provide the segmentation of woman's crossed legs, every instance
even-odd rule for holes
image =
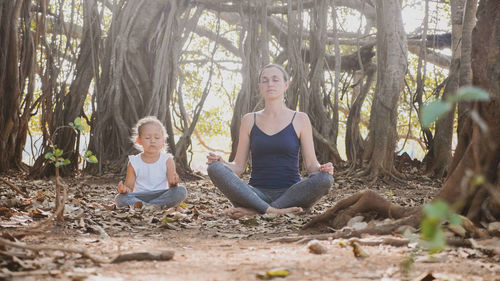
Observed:
[[[282,190],[278,190],[274,189],[270,190],[258,189],[247,184],[233,173],[231,169],[227,167],[221,162],[214,162],[207,167],[208,174],[214,184],[231,202],[235,206],[228,213],[230,217],[234,218],[261,213],[274,213],[281,214],[298,212],[311,207],[323,196],[327,194],[334,181],[333,177],[327,173],[323,172],[313,173],[307,178],[293,185],[289,188]]]

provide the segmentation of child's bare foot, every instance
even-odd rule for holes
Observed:
[[[134,203],[133,206],[134,209],[142,209],[143,205],[143,203],[139,201],[138,201]]]
[[[294,207],[279,209],[273,207],[269,207],[266,211],[266,213],[272,213],[280,215],[291,213],[298,213],[303,212],[303,209],[300,207]]]
[[[232,208],[226,211],[225,212],[226,215],[233,219],[238,219],[245,216],[249,216],[257,214],[258,212],[255,210],[239,207],[234,207],[236,208]]]

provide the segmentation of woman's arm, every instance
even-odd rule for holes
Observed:
[[[333,174],[333,166],[330,162],[320,165],[316,157],[315,153],[311,122],[307,114],[300,111],[297,115],[297,125],[299,133],[299,138],[301,142],[301,148],[304,164],[308,174],[320,171],[323,172],[328,172],[329,174]]]
[[[123,181],[120,181],[117,188],[119,193],[124,193],[133,192],[135,184],[136,179],[136,175],[131,163],[129,163],[127,167],[127,170],[125,182],[124,184]]]
[[[253,123],[253,113],[247,113],[242,119],[239,134],[239,138],[238,142],[237,151],[233,162],[227,162],[222,159],[222,157],[211,152],[207,155],[207,163],[208,165],[216,161],[221,161],[233,171],[236,175],[240,176],[246,170],[249,153],[250,145],[250,133]]]
[[[175,161],[174,160],[173,156],[171,157],[169,157],[166,162],[167,170],[167,180],[169,187],[174,187],[178,185],[179,181],[179,177],[176,171]]]

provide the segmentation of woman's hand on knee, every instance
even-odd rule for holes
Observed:
[[[326,172],[331,175],[333,175],[334,169],[333,164],[330,162],[320,165],[319,171],[322,172]]]
[[[213,163],[213,162],[222,161],[222,157],[221,156],[216,154],[212,152],[209,152],[207,156],[206,155],[207,159],[207,165],[209,165]]]

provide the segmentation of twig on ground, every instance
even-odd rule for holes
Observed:
[[[50,217],[45,220],[40,222],[33,226],[31,226],[27,229],[25,230],[29,231],[36,230],[45,226],[46,226],[60,215],[63,211],[65,206],[65,202],[67,201],[67,185],[63,183],[56,176],[56,186],[58,185],[63,187],[63,198],[61,204],[58,205],[56,210],[55,211]],[[56,201],[59,200],[56,196]]]
[[[16,253],[0,250],[0,254],[9,256],[14,257],[22,258],[24,259],[32,257],[23,253]]]
[[[1,273],[0,274],[0,278],[20,277],[31,276],[50,275],[59,275],[63,272],[60,270],[38,270],[26,271],[14,272],[7,270],[6,270]]]
[[[94,256],[85,249],[75,248],[69,248],[50,246],[38,246],[23,244],[15,242],[10,241],[2,238],[0,238],[0,244],[1,244],[13,247],[25,249],[35,251],[59,251],[75,253],[81,254],[84,257],[88,258],[94,262],[99,264],[102,263],[109,263],[113,260]]]
[[[23,197],[27,198],[30,197],[26,193],[22,191],[13,184],[7,180],[3,178],[0,178],[0,182],[1,181],[7,185],[12,189],[23,196]]]
[[[122,253],[112,260],[112,263],[119,263],[127,261],[137,260],[141,261],[148,260],[167,261],[172,259],[174,255],[174,251],[170,250],[154,250],[156,251],[140,252],[136,252]]]
[[[171,260],[173,257],[175,252],[171,250],[154,250],[148,251],[132,252],[122,253],[113,258],[106,258],[95,256],[85,249],[75,248],[69,248],[50,246],[39,246],[29,245],[11,241],[1,238],[0,239],[0,245],[5,245],[13,247],[31,250],[36,252],[41,251],[60,251],[80,254],[80,255],[91,260],[96,264],[100,264],[117,263],[135,260],[140,261],[153,261],[151,260],[166,261]]]

